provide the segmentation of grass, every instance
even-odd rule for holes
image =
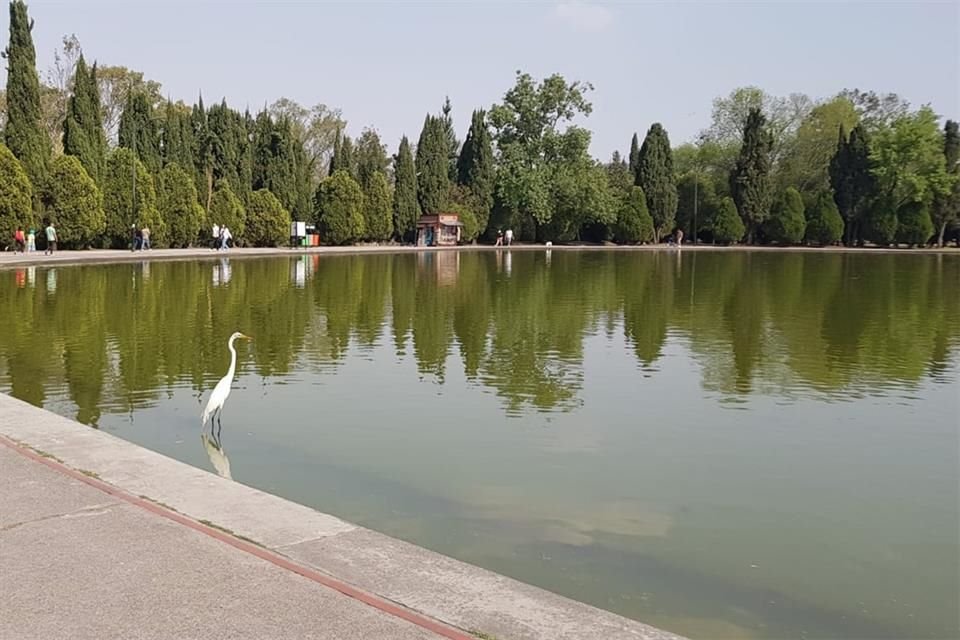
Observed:
[[[170,511],[178,513],[180,512],[177,509],[163,502],[142,494],[138,495],[142,499],[162,507]]]
[[[83,469],[78,469],[78,471],[88,477],[90,477],[96,479],[101,479],[98,473],[89,470]]]
[[[203,519],[199,519],[199,523],[214,529],[216,529],[243,541],[250,543],[262,548],[266,548],[265,546],[258,542],[241,534],[239,534],[228,528],[217,524],[209,520]]]
[[[495,636],[480,631],[472,630],[469,633],[474,636],[480,640],[498,640]]]

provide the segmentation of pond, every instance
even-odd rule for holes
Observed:
[[[958,636],[960,491],[958,382],[960,378],[960,255],[707,251],[509,251],[505,250],[140,263],[0,270],[0,390],[180,460],[420,545],[639,620],[697,638],[942,638]],[[224,411],[218,445],[201,434],[199,416],[207,395],[228,367],[227,337],[239,329],[255,340],[238,343],[238,379]]]

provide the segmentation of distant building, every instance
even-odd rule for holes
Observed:
[[[455,213],[443,213],[439,214],[422,215],[417,222],[417,246],[453,246],[458,244],[461,238],[461,231],[463,224],[459,219],[459,215]]]

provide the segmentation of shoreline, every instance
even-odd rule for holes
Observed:
[[[97,264],[152,261],[212,260],[222,258],[253,258],[308,255],[351,255],[395,253],[531,251],[555,251],[662,252],[672,253],[681,252],[811,253],[928,255],[949,255],[960,256],[960,248],[950,247],[938,248],[847,247],[755,246],[684,245],[681,249],[667,245],[557,245],[550,247],[539,244],[517,244],[512,246],[472,245],[441,247],[427,247],[407,245],[363,245],[338,247],[326,246],[317,247],[233,248],[226,251],[216,251],[208,248],[156,249],[135,252],[124,249],[64,250],[50,256],[38,251],[26,254],[0,253],[0,270],[13,267],[53,265]]]

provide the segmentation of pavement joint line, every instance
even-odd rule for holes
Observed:
[[[248,542],[222,530],[202,523],[145,498],[131,494],[92,475],[88,475],[10,438],[0,433],[0,443],[23,456],[48,467],[62,474],[84,483],[118,499],[184,526],[301,576],[389,615],[403,620],[449,640],[477,640],[477,634],[466,632],[412,610],[392,600],[362,590],[311,567],[304,566],[253,542]]]
[[[101,503],[103,504],[92,505],[71,511],[41,517],[0,526],[0,533],[2,533],[22,526],[63,518],[74,517],[80,515],[99,513],[105,513],[109,511],[116,505],[112,503]]]

